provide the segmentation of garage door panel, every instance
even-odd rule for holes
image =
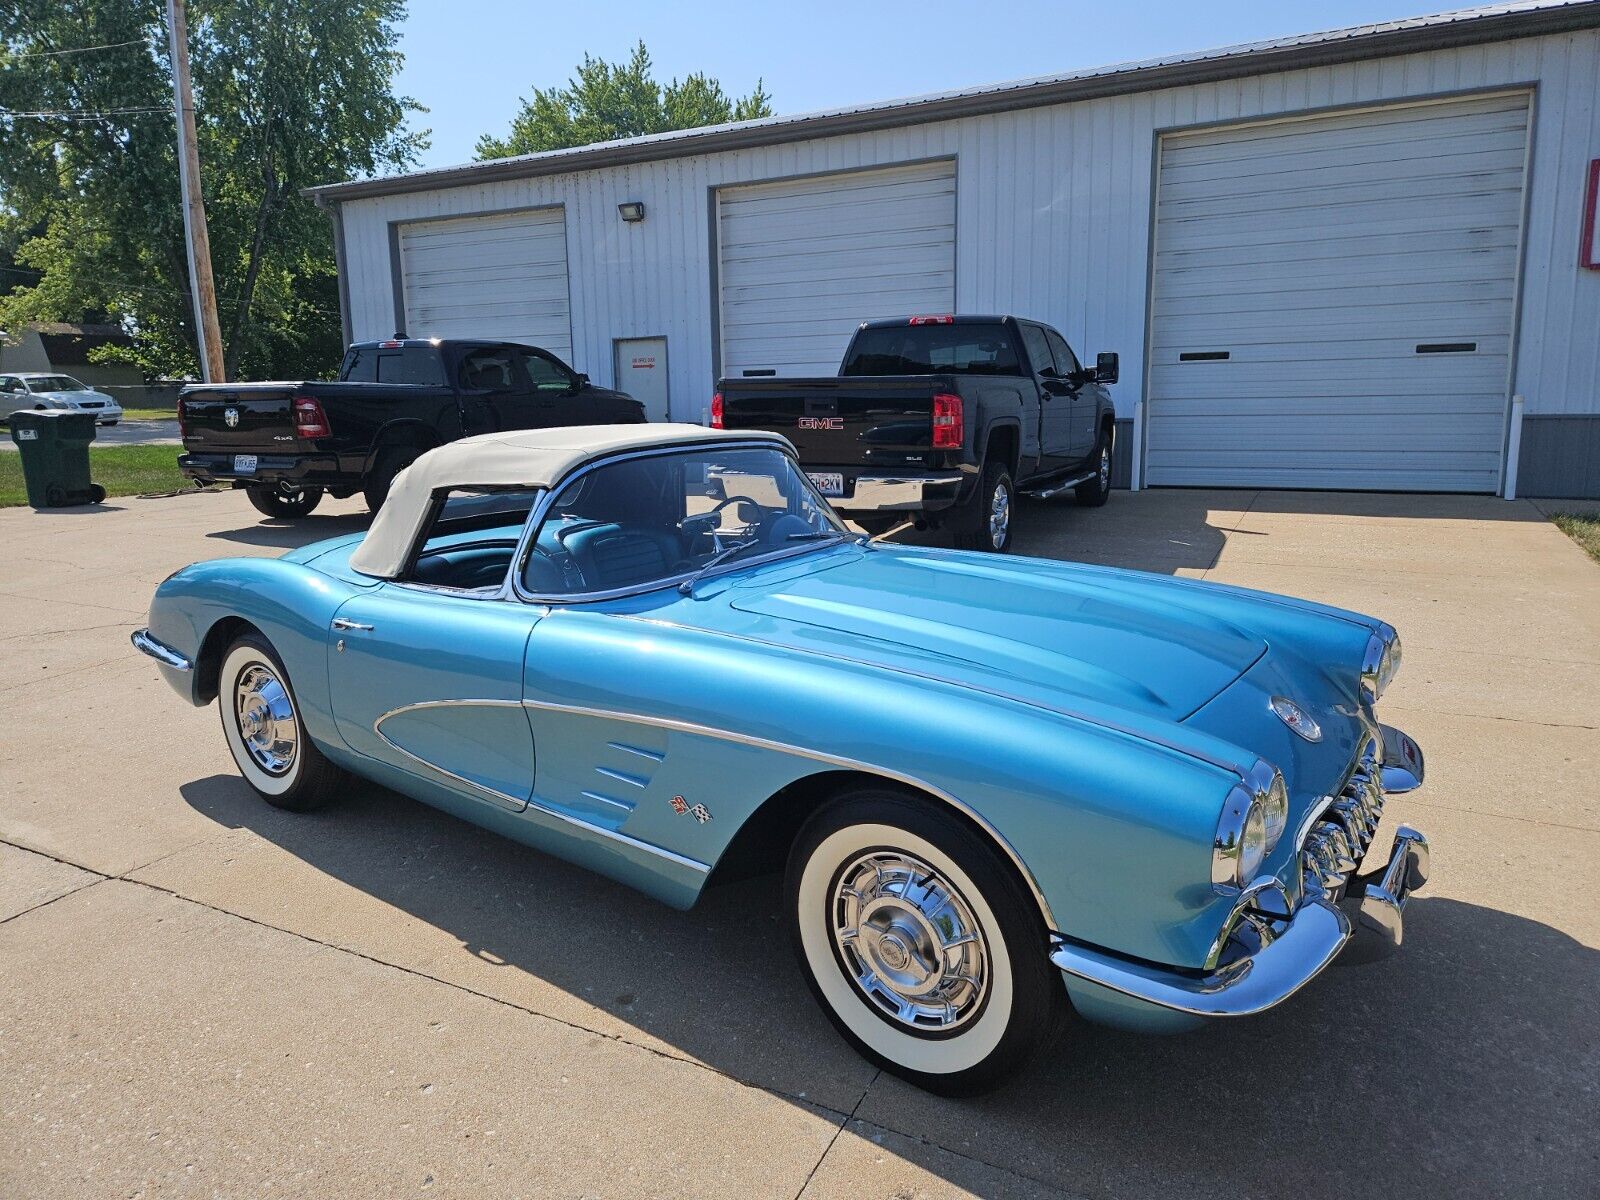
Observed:
[[[954,307],[955,177],[953,162],[938,162],[723,189],[718,194],[719,290],[723,371],[734,377],[748,370],[825,374],[835,371],[851,335],[862,320],[910,313],[950,311]]]
[[[1162,146],[1152,307],[1145,466],[1150,483],[1217,486],[1332,487],[1491,491],[1498,485],[1519,243],[1527,117],[1525,96],[1503,96],[1347,114],[1166,138]],[[1470,353],[1418,353],[1417,345],[1471,343]],[[1224,352],[1227,360],[1183,362],[1182,353]]]
[[[564,211],[553,208],[420,222],[399,227],[399,236],[406,333],[414,337],[479,337],[511,340],[537,344],[570,361],[572,347]]]

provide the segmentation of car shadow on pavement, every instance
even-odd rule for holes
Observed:
[[[354,514],[313,514],[291,520],[263,518],[260,522],[231,529],[216,530],[205,534],[209,538],[260,547],[274,547],[290,550],[318,541],[364,531],[371,524],[371,513],[362,512]]]
[[[914,1139],[877,1147],[941,1171],[939,1146],[1077,1194],[1340,1197],[1370,1193],[1469,1196],[1592,1195],[1600,1112],[1600,1047],[1589,1007],[1600,988],[1600,954],[1543,923],[1424,892],[1407,907],[1404,950],[1379,964],[1332,967],[1295,998],[1269,1013],[1172,1038],[1125,1034],[1076,1023],[1027,1075],[978,1100],[942,1100],[874,1071],[845,1046],[815,1007],[787,948],[777,879],[769,877],[713,888],[691,912],[679,913],[626,888],[372,785],[356,784],[330,809],[303,817],[266,807],[236,777],[219,775],[183,785],[182,797],[210,821],[254,834],[265,845],[233,841],[209,902],[517,1005],[702,1062],[742,1082],[839,1111]],[[260,872],[283,887],[263,897]]]

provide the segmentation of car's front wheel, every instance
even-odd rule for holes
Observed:
[[[324,493],[321,487],[301,487],[287,492],[276,485],[246,488],[250,503],[260,512],[268,516],[280,519],[293,519],[306,516],[318,506]]]
[[[247,634],[234,641],[224,656],[218,679],[218,704],[228,746],[245,781],[269,804],[293,811],[309,811],[327,803],[342,772],[324,756],[308,735],[287,673],[270,644],[257,634]]]
[[[813,993],[840,1033],[866,1058],[926,1089],[948,1095],[970,1095],[991,1089],[1028,1063],[1051,1041],[1068,1009],[1063,985],[1047,957],[1046,933],[1037,906],[998,849],[960,819],[931,801],[887,788],[863,788],[837,797],[810,818],[792,846],[786,877],[786,902],[796,953]]]

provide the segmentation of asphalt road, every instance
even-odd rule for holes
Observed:
[[[195,557],[267,553],[365,525],[359,503],[330,505],[299,525],[265,522],[234,492],[0,516],[0,1115],[0,1196],[245,1195],[1037,1197],[1576,1197],[1600,1195],[1600,903],[1600,569],[1527,504],[1475,498],[1169,491],[1115,496],[1103,511],[1056,503],[1022,506],[1017,548],[1277,590],[1376,612],[1402,629],[1406,667],[1382,709],[1427,750],[1428,784],[1387,811],[1432,836],[1434,879],[1409,905],[1402,953],[1372,966],[1336,965],[1278,1010],[1173,1039],[1079,1028],[1013,1086],[975,1102],[934,1098],[879,1073],[845,1048],[812,1004],[780,934],[772,880],[723,888],[686,914],[376,788],[354,788],[326,812],[301,817],[264,807],[238,780],[213,711],[186,708],[126,642],[158,581]]]

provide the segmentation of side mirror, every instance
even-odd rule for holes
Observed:
[[[1117,382],[1119,377],[1119,355],[1115,352],[1102,352],[1097,355],[1096,366],[1094,372],[1094,377],[1097,383],[1113,384]]]
[[[581,387],[590,383],[590,378],[588,374],[580,372],[576,374],[575,379],[576,385]]]

